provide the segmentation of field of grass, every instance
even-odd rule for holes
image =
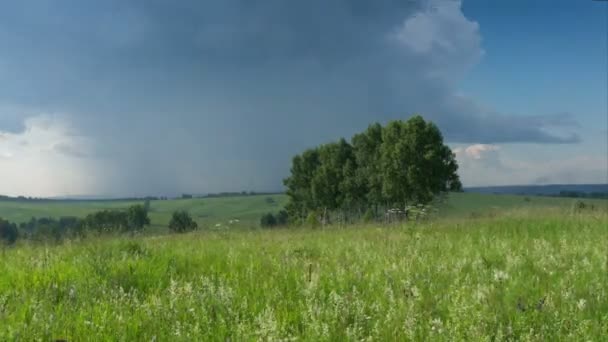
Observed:
[[[229,197],[152,201],[150,214],[152,230],[157,232],[165,230],[170,220],[172,213],[177,210],[187,210],[202,228],[214,226],[218,224],[227,225],[229,220],[236,219],[240,221],[236,226],[247,227],[256,225],[263,214],[269,212],[277,212],[283,208],[287,200],[285,195],[257,195],[255,196]],[[0,217],[18,223],[27,221],[32,217],[49,217],[58,218],[62,216],[70,216],[83,217],[92,212],[105,209],[120,209],[136,204],[143,204],[143,201],[51,201],[35,202],[13,201],[0,201]]]
[[[158,233],[167,232],[166,228],[173,212],[177,210],[188,210],[201,228],[215,227],[217,223],[226,226],[230,220],[237,219],[241,222],[231,225],[239,227],[248,227],[257,226],[262,215],[268,212],[277,212],[283,208],[288,198],[284,195],[258,195],[252,196],[155,201],[151,201],[151,233]],[[449,218],[460,217],[489,216],[505,210],[510,210],[518,208],[562,208],[569,211],[578,199],[507,195],[498,195],[467,193],[452,193],[448,201],[441,209],[440,215]],[[131,205],[144,203],[131,201],[48,201],[42,202],[0,201],[0,217],[18,223],[27,221],[32,217],[49,217],[58,218],[62,216],[72,216],[83,217],[92,212],[105,209],[115,209],[126,208]],[[608,201],[583,199],[584,202],[603,208],[608,208]]]
[[[505,210],[494,217],[442,220],[399,226],[361,226],[345,228],[212,231],[202,231],[180,236],[90,239],[46,246],[25,243],[2,251],[0,266],[0,340],[47,340],[63,338],[72,341],[96,340],[147,341],[305,340],[310,341],[377,340],[415,340],[452,341],[505,340],[572,341],[599,340],[608,335],[608,217],[605,211],[572,212],[556,209]]]
[[[445,206],[441,208],[441,216],[452,218],[461,217],[468,217],[491,216],[499,214],[507,210],[512,210],[521,209],[525,210],[550,208],[565,211],[571,211],[575,203],[582,201],[587,205],[591,205],[600,210],[608,210],[608,200],[598,199],[590,199],[570,198],[556,197],[534,196],[510,195],[502,194],[498,195],[474,193],[452,193],[449,198]]]

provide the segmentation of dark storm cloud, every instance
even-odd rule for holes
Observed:
[[[482,56],[478,26],[462,16],[458,1],[297,1],[116,1],[89,3],[81,1],[21,1],[0,5],[0,76],[6,81],[0,84],[0,103],[68,114],[76,127],[97,143],[95,150],[112,170],[100,172],[100,177],[109,190],[143,193],[200,190],[278,189],[288,169],[290,156],[303,148],[354,133],[373,121],[385,121],[419,113],[436,122],[451,142],[511,142],[568,143],[578,141],[578,136],[550,134],[552,127],[571,129],[576,126],[569,115],[529,116],[509,116],[486,111],[469,98],[455,95],[454,85]],[[0,117],[0,131],[18,129],[19,117]]]

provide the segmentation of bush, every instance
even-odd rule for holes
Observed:
[[[268,213],[266,214],[265,214],[261,217],[260,222],[261,227],[265,227],[265,228],[277,226],[277,220],[273,214],[272,213]]]
[[[0,240],[2,240],[6,243],[10,245],[15,243],[19,236],[19,231],[18,233],[17,225],[8,221],[4,220],[0,218]]]
[[[104,233],[124,230],[128,230],[129,224],[129,218],[127,212],[115,210],[104,210],[88,214],[83,221],[82,225],[87,229],[96,231],[100,233]]]
[[[86,235],[85,226],[82,220],[76,217],[59,217],[59,220],[52,218],[36,218],[32,217],[28,222],[24,222],[20,224],[21,234],[26,238],[38,241],[46,241],[53,240],[58,242],[67,238],[81,238]]]
[[[127,209],[127,229],[131,231],[137,231],[142,230],[146,226],[150,225],[150,221],[147,210],[144,205],[133,205]]]
[[[197,229],[198,227],[197,223],[193,220],[189,213],[185,211],[177,211],[173,213],[172,218],[169,225],[170,230],[176,233],[183,233]]]

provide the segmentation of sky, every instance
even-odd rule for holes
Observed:
[[[288,173],[292,156],[306,148],[355,134],[376,121],[383,123],[419,114],[438,125],[457,158],[463,186],[574,183],[608,183],[608,2],[587,0],[489,1],[475,0],[352,0],[287,2],[281,1],[211,0],[207,1],[113,0],[94,2],[71,0],[25,0],[0,3],[0,194],[34,196],[139,196],[250,190],[279,192]]]

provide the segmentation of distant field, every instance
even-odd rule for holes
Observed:
[[[571,210],[576,202],[581,201],[589,205],[593,205],[597,209],[603,211],[608,210],[608,200],[594,199],[585,199],[554,197],[511,195],[502,195],[471,193],[452,193],[446,206],[442,208],[441,215],[448,217],[467,217],[490,216],[509,210],[533,209],[553,208],[563,210]]]
[[[161,231],[167,226],[172,213],[176,210],[188,210],[201,227],[210,227],[219,224],[226,226],[230,220],[239,219],[239,223],[232,225],[243,227],[249,227],[257,225],[262,214],[269,212],[277,212],[283,208],[288,198],[284,195],[257,195],[251,196],[155,201],[151,201],[151,210],[152,230]],[[500,211],[525,208],[539,208],[556,207],[570,210],[577,199],[549,197],[508,195],[500,195],[469,193],[452,193],[444,207],[440,208],[440,215],[444,217],[475,217],[492,215]],[[0,217],[16,222],[23,222],[28,220],[32,217],[50,217],[73,216],[82,217],[97,210],[125,208],[134,204],[142,204],[142,201],[50,201],[40,202],[0,201]],[[608,200],[579,199],[607,211]]]
[[[608,337],[608,238],[606,213],[595,211],[576,212],[539,207],[504,211],[491,218],[440,220],[418,224],[353,226],[347,228],[203,231],[177,236],[91,238],[57,245],[30,244],[26,240],[0,254],[0,341],[102,340],[131,341],[490,341],[601,341]],[[234,205],[256,214],[257,198],[212,200],[194,201],[161,203],[169,210],[190,203],[192,210],[201,213],[204,207]],[[459,195],[451,210],[461,214],[495,197]],[[517,208],[522,199],[512,198],[492,203]],[[227,216],[234,211],[222,208]]]
[[[246,226],[257,224],[261,215],[267,212],[276,212],[282,209],[287,199],[284,195],[257,195],[255,196],[229,197],[194,199],[187,199],[156,201],[152,201],[150,215],[152,223],[152,228],[161,229],[167,226],[171,216],[175,210],[188,210],[201,227],[215,226],[217,224],[227,225],[229,220],[237,219],[241,222],[235,225]],[[14,222],[23,222],[28,220],[32,217],[49,217],[72,216],[83,217],[97,210],[126,208],[131,205],[138,204],[143,204],[143,201],[58,201],[33,202],[11,201],[0,201],[0,216]]]

